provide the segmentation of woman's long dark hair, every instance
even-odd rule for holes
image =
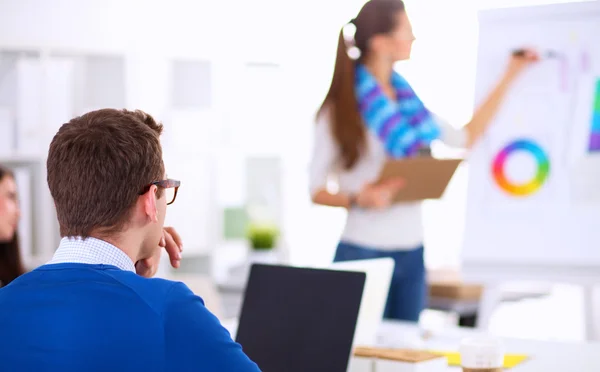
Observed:
[[[25,271],[21,258],[18,235],[16,231],[12,239],[8,242],[0,243],[0,286],[4,286],[6,285],[24,273]],[[6,177],[14,178],[13,173],[9,170],[0,166],[0,182]]]
[[[343,27],[339,35],[336,59],[332,81],[328,92],[316,116],[322,115],[325,108],[330,116],[332,133],[340,149],[341,160],[344,168],[349,169],[353,167],[359,158],[366,142],[366,132],[355,95],[355,61],[350,58],[344,34]],[[370,0],[362,7],[357,16],[352,22],[356,28],[354,39],[354,46],[360,51],[361,55],[359,62],[368,54],[368,43],[373,36],[390,32],[397,26],[397,13],[406,10],[402,0]]]

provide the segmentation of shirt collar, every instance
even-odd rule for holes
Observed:
[[[105,241],[90,237],[84,239],[80,237],[64,237],[61,241],[59,246],[49,264],[68,263],[99,264],[110,265],[115,266],[122,270],[135,272],[135,267],[133,261],[121,250],[115,246]]]

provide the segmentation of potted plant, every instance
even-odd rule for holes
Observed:
[[[276,245],[279,232],[279,230],[274,223],[262,222],[250,222],[248,226],[246,235],[252,249],[256,251],[269,251],[274,249]]]
[[[276,264],[278,260],[276,249],[277,247],[277,239],[279,235],[279,229],[274,223],[266,222],[258,222],[254,221],[249,223],[246,236],[249,242],[250,251],[248,257],[248,263],[250,264],[255,263]]]

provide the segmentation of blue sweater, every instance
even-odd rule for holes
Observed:
[[[0,290],[0,368],[1,372],[30,371],[90,372],[95,371],[173,371],[232,372],[259,371],[258,367],[243,353],[240,345],[234,342],[229,333],[205,307],[202,299],[194,295],[184,284],[160,279],[148,279],[109,265],[67,264],[63,263],[43,266],[18,278]]]

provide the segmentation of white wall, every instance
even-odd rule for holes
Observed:
[[[175,49],[180,48],[195,37],[199,48],[208,51],[216,44],[209,38],[198,39],[196,35],[206,34],[214,24],[214,12],[193,11],[190,7],[191,1],[172,1],[168,2],[135,0],[122,1],[114,0],[87,0],[83,1],[71,0],[51,0],[47,1],[33,0],[1,0],[0,5],[0,44],[4,46],[27,47],[42,47],[47,46],[78,50],[85,49],[101,51],[122,52],[134,49],[154,48],[159,49]],[[198,9],[202,9],[203,1],[195,2]],[[182,36],[174,40],[169,36],[178,33]],[[180,12],[174,12],[176,8],[186,9]],[[206,21],[212,19],[212,23]]]

